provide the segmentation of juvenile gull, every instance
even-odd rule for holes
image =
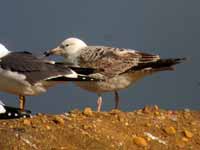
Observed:
[[[101,107],[102,101],[101,93],[106,92],[114,92],[115,96],[115,108],[117,109],[119,106],[119,96],[117,91],[125,88],[146,76],[159,71],[169,70],[173,70],[172,66],[180,62],[186,58],[168,59],[162,59],[157,55],[150,54],[130,49],[118,48],[103,46],[87,46],[87,44],[81,40],[76,38],[68,38],[61,43],[57,48],[47,51],[44,53],[46,56],[51,55],[59,55],[64,57],[64,61],[69,64],[73,64],[75,66],[86,67],[90,67],[98,69],[102,69],[102,71],[93,75],[100,77],[105,81],[99,81],[91,84],[90,82],[76,82],[77,85],[86,90],[97,93],[98,97],[97,104],[97,111],[100,111]]]
[[[0,44],[0,91],[11,93],[19,96],[20,109],[24,111],[25,103],[25,96],[38,95],[38,94],[46,92],[48,88],[65,81],[86,81],[95,80],[97,79],[84,75],[78,74],[70,68],[64,64],[60,63],[57,64],[52,61],[49,61],[45,59],[39,58],[26,51],[20,52],[12,52],[7,49],[4,45]],[[80,68],[80,72],[84,74],[85,71],[87,75],[92,70],[89,68],[84,70],[84,68]],[[79,68],[74,68],[78,71],[79,71]]]

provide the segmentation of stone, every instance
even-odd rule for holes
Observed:
[[[185,137],[190,138],[194,137],[193,136],[193,133],[185,129],[183,132],[185,136]]]
[[[48,125],[47,125],[44,127],[48,130],[50,130],[52,128]]]
[[[83,114],[87,116],[93,116],[93,112],[91,108],[90,107],[86,107],[83,111]]]
[[[31,120],[29,119],[24,119],[23,122],[24,125],[31,126],[32,124]]]
[[[59,116],[57,116],[52,120],[57,124],[64,125],[65,122],[63,118]]]
[[[172,135],[176,134],[176,129],[173,127],[172,126],[164,128],[164,130],[167,134]]]
[[[142,137],[135,136],[133,139],[134,143],[139,146],[144,147],[146,147],[148,144],[146,140]]]

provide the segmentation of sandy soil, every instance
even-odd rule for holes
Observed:
[[[178,149],[191,150],[200,150],[200,112],[186,109],[177,111],[159,109],[157,106],[153,106],[131,112],[123,112],[119,110],[112,110],[109,112],[102,112],[98,113],[91,110],[91,108],[86,108],[82,111],[78,110],[72,110],[71,112],[58,115],[39,114],[34,116],[31,118],[7,120],[0,120],[0,150],[30,150],[38,150],[80,150],[84,149],[93,150],[135,150],[144,150],[142,149],[151,150],[174,150]]]

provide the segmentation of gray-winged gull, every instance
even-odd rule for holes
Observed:
[[[119,104],[119,96],[117,91],[125,88],[146,76],[159,71],[172,70],[172,66],[181,62],[186,58],[168,59],[162,59],[157,55],[150,54],[130,49],[109,47],[105,46],[87,46],[87,44],[81,40],[76,38],[68,38],[61,43],[57,48],[47,51],[44,53],[46,56],[51,55],[59,55],[64,57],[64,61],[67,63],[82,67],[90,67],[98,69],[104,69],[98,74],[95,76],[100,76],[106,80],[104,81],[99,81],[92,84],[89,82],[74,82],[80,87],[89,91],[97,93],[98,97],[97,104],[97,110],[100,111],[101,107],[102,100],[101,93],[106,92],[114,92],[115,96],[115,108],[118,108]]]
[[[57,64],[52,61],[49,61],[45,59],[39,58],[33,55],[29,52],[24,51],[22,52],[12,52],[7,49],[4,45],[0,44],[0,91],[11,93],[19,96],[20,109],[24,110],[25,104],[25,96],[37,95],[46,92],[48,88],[65,81],[89,81],[97,79],[90,77],[86,75],[78,74],[70,68],[64,64],[60,63]],[[84,70],[84,68],[80,68],[80,72],[82,73],[86,72],[86,74],[91,71],[89,68]],[[76,71],[79,71],[79,68],[76,68]]]

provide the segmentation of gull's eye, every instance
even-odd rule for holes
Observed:
[[[69,45],[70,44],[66,44],[65,47],[68,47]]]

